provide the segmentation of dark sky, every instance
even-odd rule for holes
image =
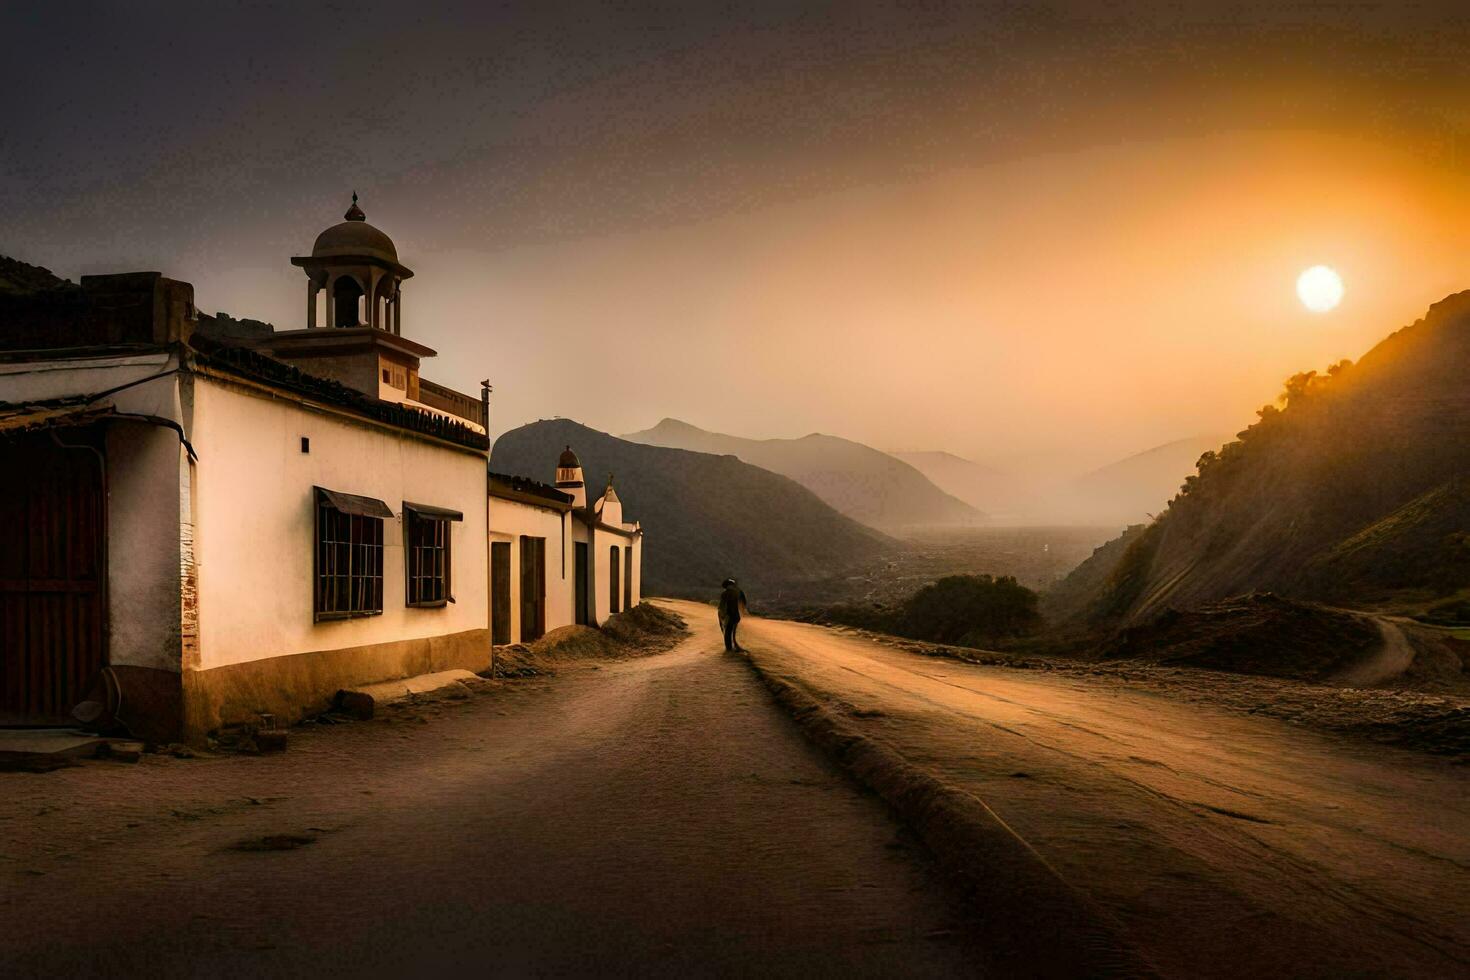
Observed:
[[[730,221],[803,213],[811,202],[917,186],[945,175],[1152,143],[1282,134],[1354,139],[1458,175],[1470,113],[1470,8],[1463,4],[890,4],[397,3],[7,3],[0,10],[0,81],[7,96],[0,150],[0,251],[68,274],[147,267],[196,283],[203,306],[295,324],[299,273],[284,263],[344,210],[351,189],[421,275],[406,309],[446,354],[456,343],[539,386],[506,396],[515,418],[573,412],[604,428],[640,428],[669,413],[770,436],[841,427],[831,398],[746,416],[702,405],[688,390],[640,384],[634,400],[605,390],[561,401],[548,385],[556,348],[600,337],[597,317],[616,292],[585,276],[584,245],[706,228],[690,240],[720,296],[773,289],[757,280],[718,279]],[[648,295],[643,334],[622,326],[625,348],[647,359],[671,333],[738,329],[757,309],[710,323]],[[912,416],[912,431],[853,419],[851,436],[981,453],[991,436]],[[587,294],[586,304],[532,335],[509,323],[475,322],[469,312],[536,309],[536,289]],[[547,274],[502,309],[465,279],[525,281],[530,255]],[[809,297],[791,296],[794,323],[816,316]],[[752,383],[731,398],[771,402],[770,390]],[[1120,445],[1152,438],[1155,430],[1131,429]],[[718,344],[694,356],[725,357]]]

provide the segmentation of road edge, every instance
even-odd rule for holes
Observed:
[[[828,755],[853,779],[885,801],[972,894],[978,919],[975,926],[1005,972],[1034,977],[1153,977],[1159,974],[1122,935],[1122,927],[1116,920],[1066,881],[1046,860],[979,798],[942,781],[883,742],[866,735],[792,679],[764,668],[748,650],[742,658],[809,740]]]

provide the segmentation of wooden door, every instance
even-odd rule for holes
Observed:
[[[105,509],[102,462],[98,450],[61,448],[46,434],[0,439],[0,724],[46,724],[67,722],[88,681],[106,664]],[[63,433],[65,442],[100,444],[100,438],[78,430]]]
[[[586,542],[576,542],[574,546],[575,557],[574,568],[575,581],[574,588],[575,598],[574,602],[575,622],[580,625],[587,625],[589,620],[588,601],[589,594],[588,581],[589,547]]]
[[[521,541],[521,642],[531,642],[541,637],[545,631],[545,538],[522,536]]]
[[[621,569],[620,562],[619,548],[615,545],[610,547],[609,566],[609,614],[617,614],[620,610],[620,573]]]
[[[511,547],[509,542],[491,542],[491,551],[492,641],[494,645],[504,645],[511,642],[511,628],[510,569]]]

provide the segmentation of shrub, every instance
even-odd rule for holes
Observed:
[[[944,643],[973,643],[1032,632],[1040,625],[1036,593],[1020,584],[1011,576],[993,577],[989,575],[958,575],[946,577],[920,589],[906,600],[898,614],[900,632],[910,637]]]

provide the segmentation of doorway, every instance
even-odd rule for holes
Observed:
[[[511,643],[511,618],[510,569],[511,547],[510,542],[491,542],[491,549],[492,645],[504,645]]]
[[[609,566],[609,614],[616,614],[620,612],[620,600],[621,596],[620,579],[621,563],[619,553],[620,549],[615,545],[610,547]]]
[[[75,429],[56,436],[45,433],[0,439],[0,724],[68,724],[71,709],[81,698],[88,682],[106,665],[105,506],[100,433]]]
[[[545,632],[545,538],[521,536],[521,619],[520,642],[528,643],[540,638]]]
[[[575,542],[574,575],[574,601],[575,623],[579,625],[588,625],[589,616],[588,605],[589,588],[588,581],[589,545],[585,542]]]

